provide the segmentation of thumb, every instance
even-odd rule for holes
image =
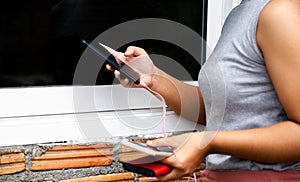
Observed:
[[[169,138],[163,138],[159,139],[151,140],[147,141],[147,145],[151,147],[155,147],[166,146],[174,147],[172,145],[173,141],[172,143]]]
[[[148,145],[154,147],[165,146],[169,146],[173,148],[173,149],[177,149],[186,144],[194,135],[194,133],[188,133],[179,135],[175,136],[172,136],[167,138],[163,138],[152,140],[147,142]]]
[[[123,53],[115,51],[112,53],[112,54],[116,60],[119,65],[120,66],[121,66],[127,63],[126,58]]]

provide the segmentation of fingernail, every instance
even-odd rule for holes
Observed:
[[[152,145],[154,143],[151,141],[147,141],[147,145]]]
[[[129,54],[132,53],[132,49],[127,49],[125,53],[125,54]]]

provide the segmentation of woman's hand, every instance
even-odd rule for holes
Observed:
[[[155,74],[157,74],[157,69],[154,65],[152,61],[147,53],[144,49],[137,47],[132,46],[128,47],[125,53],[118,52],[114,52],[113,55],[117,61],[120,67],[124,66],[125,64],[132,69],[139,75],[139,79],[148,85],[152,85],[152,79]],[[137,85],[129,85],[131,84],[127,78],[122,78],[120,72],[116,70],[113,70],[110,65],[107,64],[106,67],[109,71],[110,70],[114,71],[115,77],[118,78],[122,85],[128,87],[137,87]]]
[[[164,99],[166,101],[166,105],[170,108],[177,114],[182,116],[191,121],[195,121],[202,124],[205,124],[205,113],[204,104],[201,93],[199,87],[187,84],[177,79],[160,69],[155,66],[147,53],[144,49],[137,47],[131,46],[127,48],[126,53],[114,52],[113,55],[121,66],[125,64],[124,69],[128,66],[133,69],[139,74],[139,79],[141,83],[145,83],[148,89],[153,93],[155,92],[160,94]],[[122,79],[119,71],[114,70],[108,65],[106,65],[107,69],[114,71],[115,77],[119,79],[122,85],[126,87],[145,87],[145,84],[141,85],[131,84],[128,79]]]
[[[147,144],[154,147],[163,146],[171,146],[174,150],[174,154],[167,158],[161,160],[161,162],[170,166],[173,168],[171,172],[165,175],[157,177],[159,180],[164,181],[173,180],[182,177],[191,175],[197,170],[204,159],[210,152],[210,142],[211,134],[202,132],[198,132],[196,133],[189,133],[171,137],[167,138],[157,139],[152,141],[148,141]]]

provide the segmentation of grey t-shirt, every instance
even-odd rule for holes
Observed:
[[[238,130],[262,127],[272,125],[279,122],[285,121],[287,118],[286,114],[277,96],[267,71],[263,56],[257,46],[256,39],[256,33],[259,16],[262,10],[270,0],[243,0],[241,4],[232,10],[225,22],[220,39],[212,54],[203,66],[199,74],[199,84],[204,100],[206,110],[207,130]],[[270,169],[275,170],[296,169],[300,170],[300,163],[272,164],[260,163],[224,155],[214,154],[207,156],[207,170],[257,170]]]

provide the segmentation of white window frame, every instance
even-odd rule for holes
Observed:
[[[90,123],[91,128],[97,128],[99,122],[110,130],[111,136],[118,136],[141,135],[157,133],[162,133],[161,125],[158,125],[149,130],[142,130],[129,127],[120,120],[120,115],[127,115],[132,118],[133,122],[139,118],[150,114],[152,118],[159,120],[161,117],[161,102],[155,97],[145,90],[141,89],[127,89],[117,84],[117,86],[65,86],[43,87],[15,88],[0,88],[0,146],[6,146],[32,144],[39,143],[74,141],[79,142],[96,141],[100,139],[103,135],[95,133],[90,136],[81,127],[78,121],[78,117]],[[223,22],[224,8],[224,3],[231,3],[232,6],[236,4],[236,0],[208,0],[207,43],[211,51],[215,46],[220,35]],[[166,128],[167,132],[186,131],[197,129],[201,129],[201,127],[192,122],[179,117],[173,111],[168,111],[167,117]],[[117,93],[121,96],[119,102],[112,98],[112,93]],[[90,105],[85,102],[88,98],[93,99],[94,103]],[[129,105],[123,103],[124,99],[133,102]],[[74,96],[76,101],[79,105],[74,102]],[[193,82],[190,84],[197,84],[197,82]],[[132,111],[138,111],[133,114]]]

